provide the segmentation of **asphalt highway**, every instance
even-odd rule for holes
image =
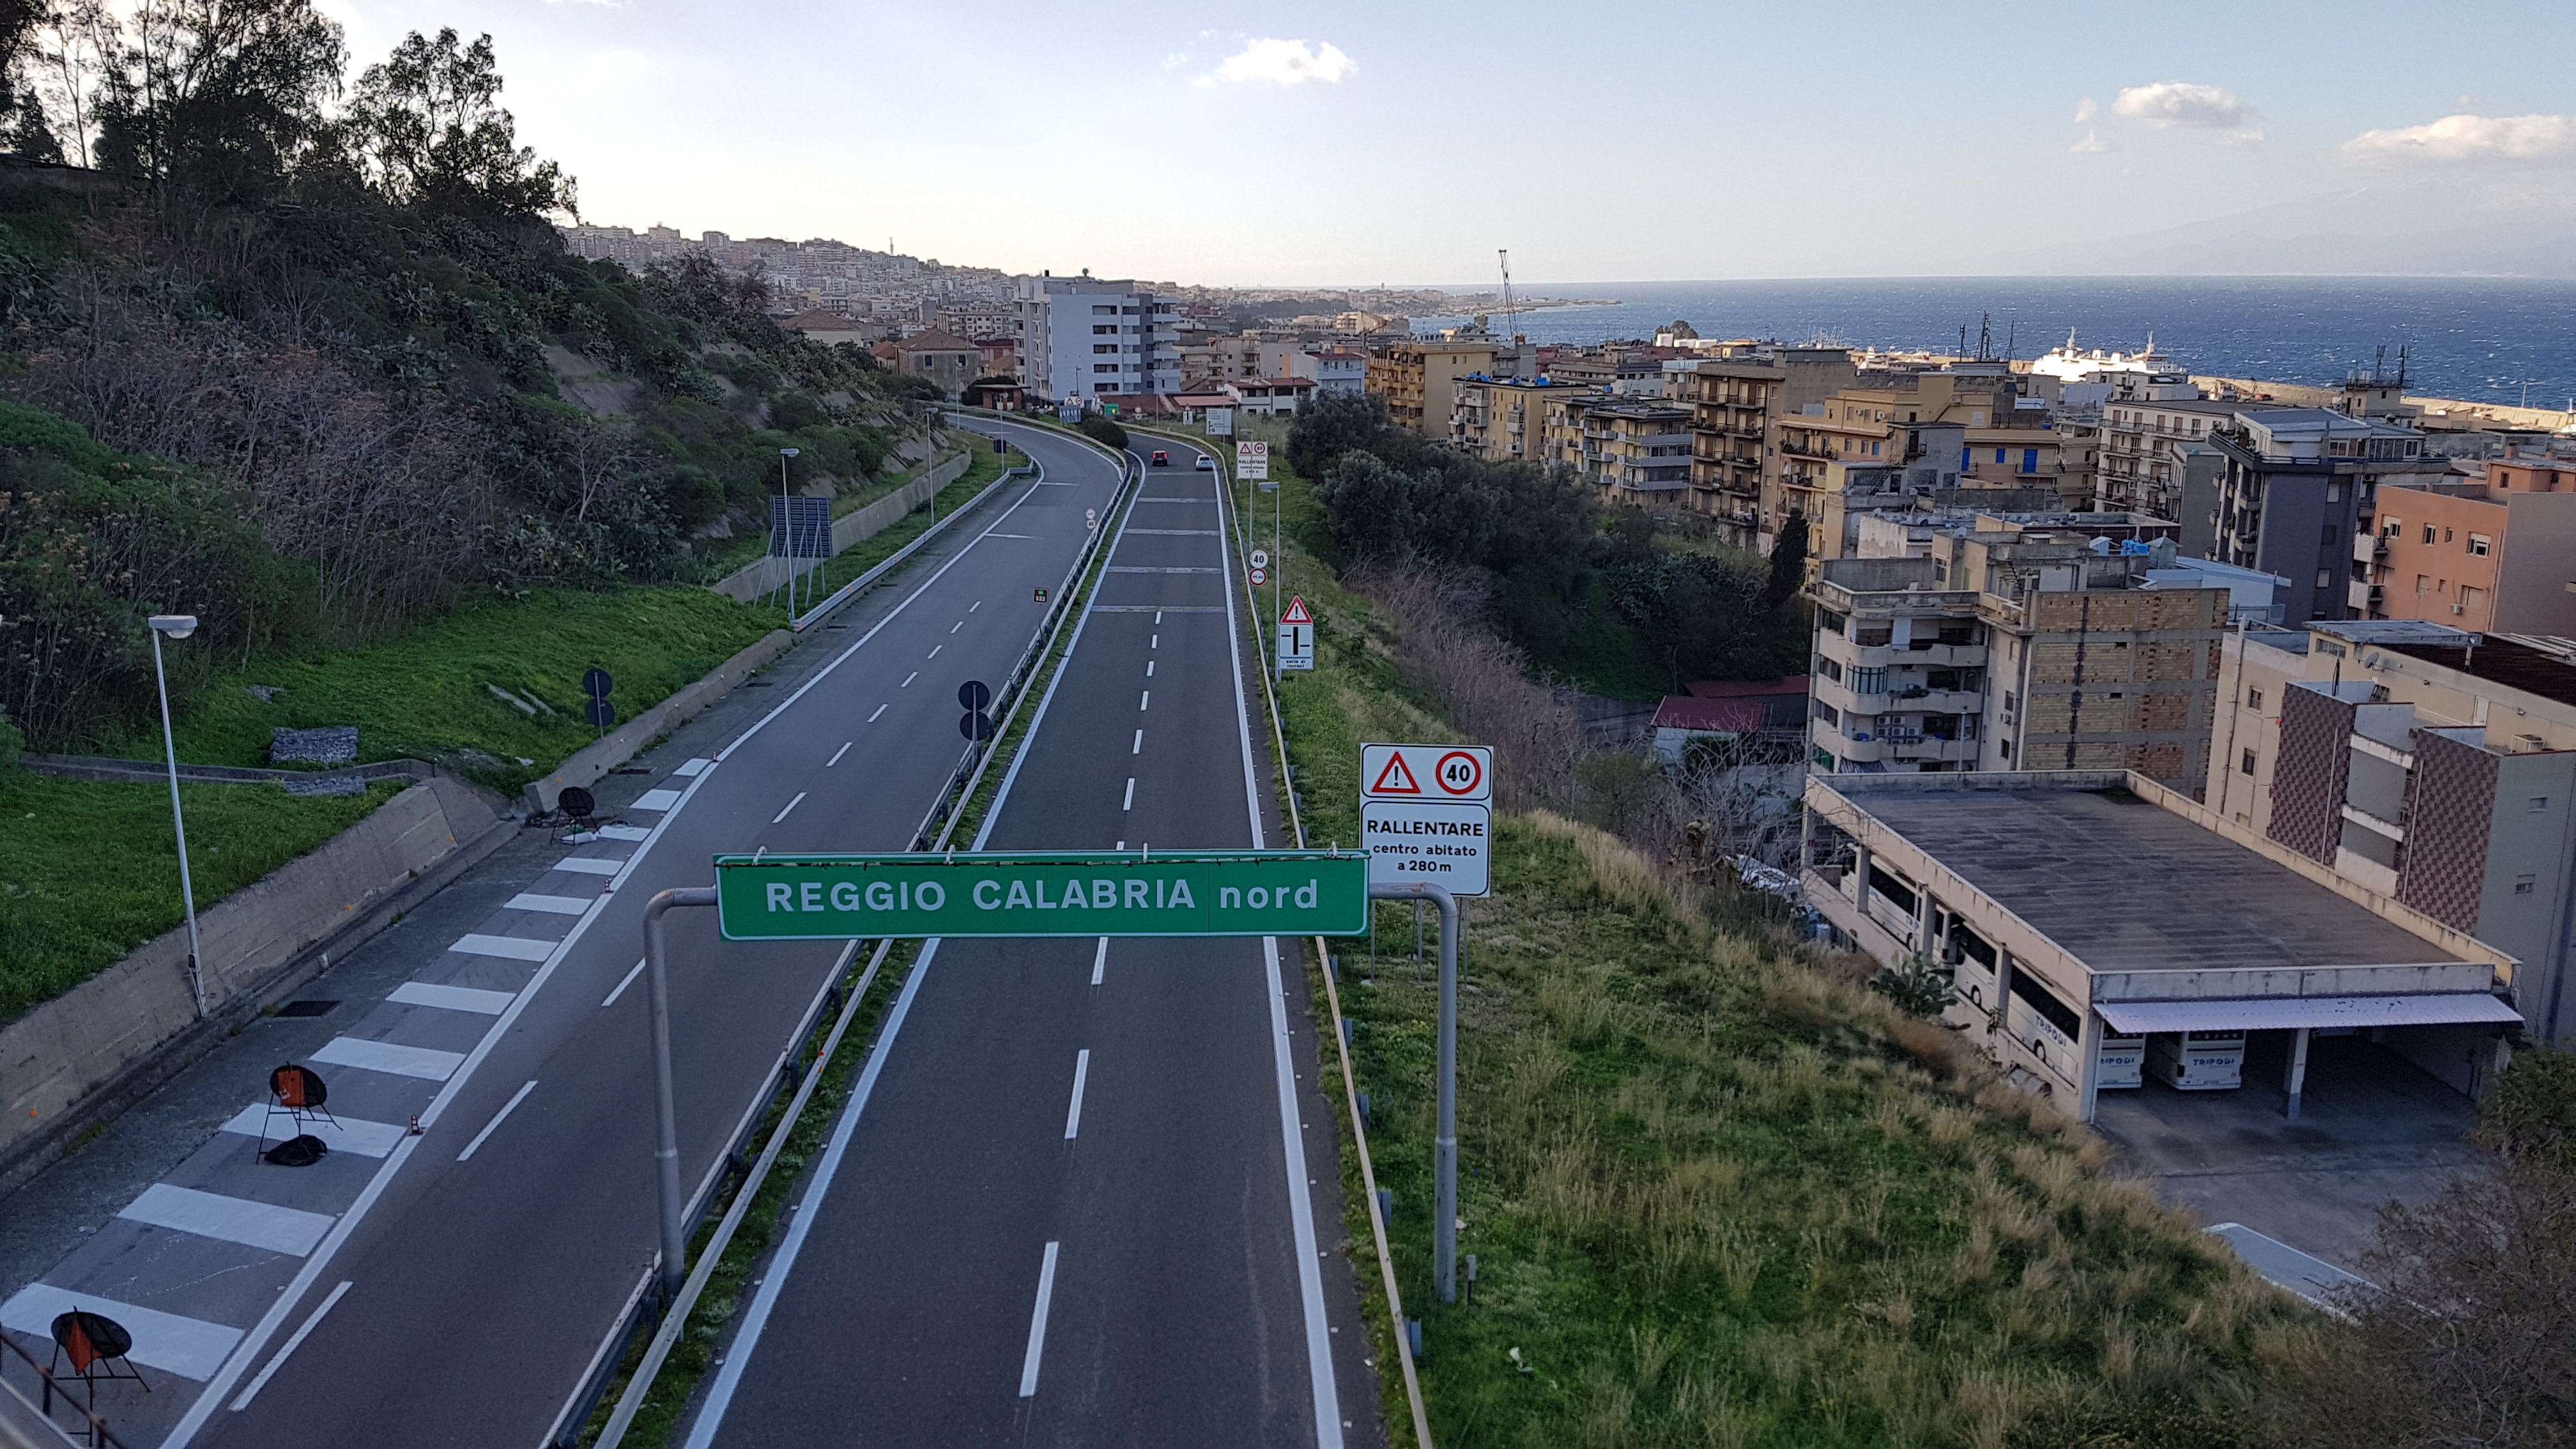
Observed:
[[[1013,436],[1045,467],[1044,484],[1013,483],[960,537],[894,587],[902,597],[832,661],[720,751],[654,782],[668,809],[630,814],[643,838],[630,855],[584,848],[600,865],[559,866],[546,879],[611,886],[517,999],[411,1141],[305,1269],[209,1387],[178,1383],[189,1412],[169,1441],[280,1448],[539,1445],[650,1263],[656,1241],[646,992],[623,989],[641,955],[640,911],[659,889],[708,883],[715,852],[903,849],[962,750],[955,690],[966,678],[1000,681],[1032,637],[1041,613],[1032,590],[1057,586],[1087,534],[1086,511],[1107,512],[1119,472],[1103,454],[1057,435],[1014,427]],[[704,1181],[844,949],[835,943],[721,944],[706,910],[671,916],[673,1020],[684,1184]],[[320,1307],[313,1333],[292,1335]]]
[[[1378,1440],[1374,1398],[1338,1223],[1337,1172],[1295,944],[1249,939],[943,941],[914,972],[691,1425],[690,1449],[832,1445],[1338,1445]],[[1194,470],[1189,448],[1138,439],[1139,452],[1165,446],[1174,465],[1146,470],[1079,633],[977,844],[985,849],[1230,848],[1283,845],[1255,728],[1260,660],[1247,633],[1218,473]]]

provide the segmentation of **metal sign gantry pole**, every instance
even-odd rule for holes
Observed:
[[[1429,901],[1438,909],[1440,926],[1438,992],[1436,1125],[1435,1129],[1434,1284],[1437,1297],[1444,1303],[1456,1302],[1457,1213],[1456,1045],[1457,1033],[1459,901],[1447,888],[1425,882],[1370,885],[1370,899]]]
[[[656,1164],[661,1246],[660,1285],[665,1305],[676,1302],[686,1275],[686,1234],[680,1176],[670,1031],[670,1008],[663,917],[673,907],[711,907],[719,904],[716,887],[666,889],[652,897],[644,911],[651,1032],[654,1063],[657,1124]]]

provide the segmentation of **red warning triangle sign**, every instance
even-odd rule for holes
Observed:
[[[1406,794],[1419,795],[1424,792],[1399,751],[1391,755],[1376,781],[1370,788],[1373,794]]]
[[[1311,624],[1315,621],[1300,596],[1292,596],[1286,612],[1281,616],[1280,624]]]

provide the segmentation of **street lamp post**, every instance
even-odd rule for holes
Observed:
[[[155,615],[147,621],[152,634],[156,678],[163,726],[181,886],[189,938],[188,975],[197,1017],[202,1020],[208,1012],[200,955],[198,926],[193,901],[193,891],[176,766],[175,746],[161,645],[163,635],[177,641],[189,637],[198,625],[195,615]]]

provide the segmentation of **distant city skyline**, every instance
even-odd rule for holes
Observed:
[[[1323,2],[1284,15],[1127,0],[1082,15],[1012,3],[973,12],[767,0],[730,5],[325,0],[364,65],[417,27],[493,32],[523,139],[579,176],[585,215],[626,225],[843,240],[1022,273],[1047,268],[1225,284],[1481,285],[1500,246],[1534,286],[1569,281],[2087,269],[2089,246],[2237,218],[2277,241],[2332,234],[2351,255],[2323,267],[2246,251],[2245,270],[2532,270],[2518,252],[2446,268],[2454,234],[2522,210],[2576,206],[2576,13],[2538,0],[2490,0],[2429,12],[2375,0],[2334,8],[2183,3],[2148,13],[2059,8],[1968,26],[1941,12],[1881,4],[1572,12],[1507,3],[1460,11]],[[2226,269],[2226,242],[2177,241],[2179,269]],[[2396,237],[2390,268],[2352,237]]]

